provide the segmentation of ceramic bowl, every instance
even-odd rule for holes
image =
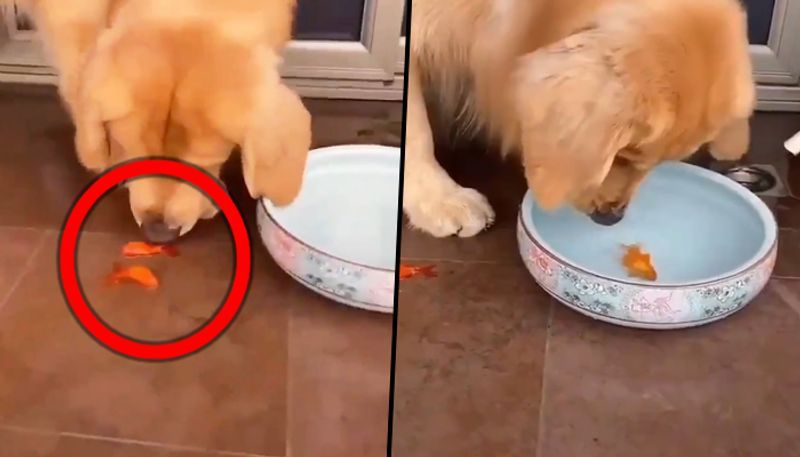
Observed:
[[[280,209],[265,199],[260,200],[257,215],[259,231],[268,251],[282,269],[301,284],[322,295],[344,304],[374,311],[389,313],[393,312],[397,233],[399,180],[401,154],[398,148],[367,145],[346,145],[313,150],[309,156],[302,191],[294,203]]]
[[[628,208],[624,220],[609,228],[592,222],[589,217],[569,207],[548,213],[540,209],[529,191],[522,204],[518,222],[518,243],[523,260],[533,277],[547,292],[570,308],[596,319],[624,326],[655,329],[670,329],[697,326],[725,318],[746,306],[765,286],[773,270],[777,249],[777,225],[771,211],[758,197],[728,178],[702,168],[682,163],[670,163],[659,166],[648,176]],[[625,245],[638,245],[651,254],[659,278],[653,282],[629,278],[621,263]]]

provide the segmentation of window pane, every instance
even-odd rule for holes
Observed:
[[[365,0],[299,0],[295,29],[295,38],[303,40],[359,41],[361,37],[362,22]]]
[[[748,11],[748,29],[749,39],[751,44],[767,44],[770,31],[774,8],[775,4],[775,0],[741,0]]]

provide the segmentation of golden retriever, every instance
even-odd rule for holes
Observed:
[[[311,142],[311,118],[298,96],[282,83],[278,72],[281,51],[290,39],[296,0],[27,0],[27,5],[60,73],[60,92],[76,126],[76,148],[79,161],[88,169],[99,172],[121,161],[148,156],[170,156],[192,163],[216,176],[236,145],[241,147],[243,175],[252,197],[267,197],[278,205],[288,204],[298,195]],[[168,179],[148,177],[127,182],[133,216],[152,242],[170,242],[189,231],[199,219],[214,217],[218,209],[193,186]]]
[[[613,225],[623,217],[624,211],[648,171],[663,161],[685,159],[706,142],[717,159],[741,158],[750,145],[748,120],[754,110],[755,90],[748,50],[745,13],[737,0],[412,0],[404,208],[412,226],[436,236],[473,236],[491,224],[495,214],[484,196],[453,181],[436,161],[429,115],[439,109],[472,131],[484,132],[504,150],[520,154],[528,184],[542,207],[550,210],[569,203],[590,215],[598,224]],[[439,103],[426,105],[424,90],[428,89]]]

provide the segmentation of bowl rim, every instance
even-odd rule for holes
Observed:
[[[659,167],[669,167],[682,168],[688,172],[710,180],[726,188],[747,202],[757,213],[764,229],[765,237],[755,254],[746,262],[735,269],[723,272],[719,275],[703,279],[678,283],[652,283],[630,279],[621,279],[605,275],[594,270],[579,266],[562,256],[545,241],[541,237],[530,215],[526,215],[525,208],[531,207],[534,202],[534,198],[531,191],[527,190],[519,209],[518,220],[528,239],[561,264],[586,275],[617,284],[653,289],[675,289],[705,286],[728,281],[761,264],[769,257],[778,241],[778,225],[772,212],[759,197],[731,179],[714,172],[698,166],[681,162],[659,164]]]
[[[329,299],[356,308],[379,313],[389,314],[394,312],[394,306],[384,306],[371,302],[349,298],[321,288],[305,279],[289,269],[279,264],[277,265],[290,277],[308,289]]]
[[[349,265],[378,272],[388,272],[392,274],[396,271],[396,267],[392,268],[385,268],[349,260],[327,252],[320,248],[313,246],[299,238],[277,221],[270,210],[270,206],[275,207],[265,198],[258,199],[258,205],[273,224],[286,235],[305,248],[321,255]],[[400,153],[400,148],[382,145],[362,144],[348,144],[316,148],[309,151],[309,162],[312,156],[318,152],[324,152],[327,154],[336,153],[349,154],[362,153],[369,150],[371,155],[377,152],[394,153]]]

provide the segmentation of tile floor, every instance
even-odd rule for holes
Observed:
[[[759,113],[753,120],[753,146],[748,161],[773,164],[787,181],[793,197],[768,200],[778,216],[780,227],[780,256],[774,279],[760,297],[743,311],[719,323],[692,330],[666,332],[638,331],[595,322],[554,303],[531,279],[518,256],[514,231],[517,206],[526,187],[517,165],[501,163],[479,151],[469,160],[453,160],[453,154],[443,153],[443,161],[459,182],[485,192],[497,211],[497,225],[474,239],[436,239],[407,230],[402,233],[402,259],[437,265],[438,279],[403,282],[399,304],[393,449],[398,457],[502,456],[569,457],[665,457],[800,456],[800,246],[800,159],[790,159],[781,143],[800,128],[800,115]]]
[[[255,237],[254,281],[243,310],[228,332],[205,351],[172,363],[150,364],[131,361],[101,348],[76,325],[62,298],[56,277],[55,254],[58,232],[69,205],[90,178],[76,163],[71,145],[73,131],[51,87],[0,85],[0,262],[0,457],[276,456],[384,456],[386,448],[392,317],[348,309],[328,302],[294,283],[273,263]],[[226,291],[232,268],[231,241],[220,219],[201,225],[179,246],[181,256],[173,259],[153,258],[150,265],[162,276],[163,288],[152,293],[131,286],[110,289],[102,283],[123,243],[138,238],[123,191],[105,198],[91,215],[78,249],[80,275],[86,294],[102,318],[122,332],[143,339],[168,339],[181,336],[204,322]],[[399,143],[400,104],[307,101],[314,117],[317,146],[349,142]],[[224,178],[253,231],[254,203],[247,196],[234,163]]]

